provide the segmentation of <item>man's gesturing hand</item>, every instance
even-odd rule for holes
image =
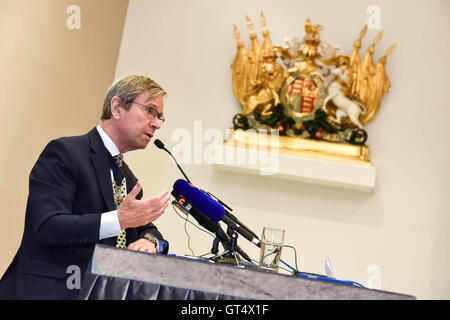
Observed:
[[[136,197],[142,188],[142,184],[138,181],[135,186],[122,202],[117,211],[118,213],[118,217],[121,229],[124,229],[132,227],[139,227],[154,221],[162,215],[162,214],[169,204],[170,196],[168,192],[164,191],[154,197],[142,200],[137,200]]]

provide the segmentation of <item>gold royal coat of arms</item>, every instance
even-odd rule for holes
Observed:
[[[251,20],[246,16],[251,48],[246,49],[241,39],[239,30],[234,25],[234,32],[237,43],[237,52],[231,66],[233,71],[232,82],[233,91],[242,109],[242,113],[235,115],[233,119],[234,132],[251,129],[276,130],[280,137],[280,148],[300,153],[309,152],[323,155],[327,154],[335,159],[371,162],[368,160],[367,133],[363,127],[374,118],[380,107],[383,96],[391,88],[385,69],[387,57],[394,51],[397,43],[389,47],[384,55],[374,64],[373,59],[376,44],[381,40],[383,32],[378,33],[362,58],[359,53],[363,39],[367,32],[367,25],[361,30],[350,55],[336,54],[341,47],[329,41],[321,41],[320,33],[324,28],[320,25],[313,25],[308,18],[304,26],[305,34],[303,38],[294,37],[285,39],[286,46],[272,45],[264,16],[261,11],[261,22],[263,42],[259,43]],[[237,139],[238,135],[234,135],[227,140],[232,143]]]

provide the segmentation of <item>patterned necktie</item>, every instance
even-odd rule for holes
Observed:
[[[114,198],[114,202],[117,208],[118,208],[126,196],[126,181],[124,176],[122,172],[123,159],[123,155],[121,154],[112,157],[116,166],[112,168],[114,178],[112,183]],[[116,247],[121,248],[126,248],[126,232],[123,228],[117,239]]]

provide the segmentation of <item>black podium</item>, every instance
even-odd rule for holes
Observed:
[[[372,290],[351,285],[313,279],[309,279],[257,270],[175,256],[143,253],[101,245],[96,245],[89,267],[84,276],[79,298],[85,300],[222,300],[226,299],[265,300],[323,300],[385,300],[416,299],[412,296],[378,290]]]

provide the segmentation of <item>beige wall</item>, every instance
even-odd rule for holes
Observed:
[[[450,114],[447,95],[449,82],[448,63],[450,45],[447,32],[450,28],[450,1],[375,1],[371,0],[321,1],[280,0],[276,1],[200,0],[131,0],[129,6],[117,68],[116,77],[131,73],[145,73],[161,83],[170,93],[166,101],[166,123],[158,135],[169,147],[178,144],[170,138],[177,128],[186,128],[194,138],[194,120],[202,121],[203,129],[217,128],[223,131],[231,126],[232,118],[240,109],[232,92],[230,66],[235,53],[236,42],[233,36],[233,23],[241,30],[243,40],[248,45],[245,15],[249,14],[259,34],[259,11],[264,10],[273,43],[281,44],[285,36],[303,36],[306,17],[323,26],[322,38],[340,44],[343,53],[349,54],[353,43],[368,17],[365,9],[373,3],[381,8],[381,24],[386,33],[376,49],[375,60],[395,41],[400,41],[396,51],[388,58],[387,71],[392,85],[375,120],[367,126],[372,160],[377,169],[377,185],[372,195],[304,184],[219,172],[204,164],[184,165],[185,170],[195,184],[214,193],[231,206],[239,217],[258,234],[265,225],[286,229],[286,243],[296,246],[299,257],[299,268],[304,271],[324,273],[323,260],[330,255],[338,279],[349,279],[368,285],[372,264],[381,269],[381,289],[411,294],[423,299],[450,298],[450,252],[448,248],[450,219],[447,196],[450,186],[448,142],[450,135],[447,124]],[[146,197],[171,187],[175,179],[182,177],[168,156],[151,145],[147,150],[126,154],[127,160],[143,184]],[[171,251],[180,254],[190,254],[182,220],[170,208],[156,223],[171,243]],[[213,240],[188,224],[192,247],[197,255],[209,252]],[[259,251],[240,238],[239,243],[257,260]],[[362,47],[364,51],[378,31],[370,29]],[[290,265],[294,263],[292,250],[285,249],[282,256]]]
[[[2,42],[0,52],[0,108],[2,118],[0,148],[2,156],[0,160],[0,168],[2,204],[0,211],[2,230],[0,234],[0,275],[4,272],[19,246],[23,230],[25,210],[28,187],[28,175],[39,154],[50,139],[62,136],[81,134],[86,132],[98,123],[105,92],[113,79],[128,1],[124,0],[71,0],[41,0],[37,1],[21,0],[0,0],[0,38]],[[81,30],[69,30],[66,26],[66,20],[70,15],[65,12],[69,5],[78,5],[81,10]]]

